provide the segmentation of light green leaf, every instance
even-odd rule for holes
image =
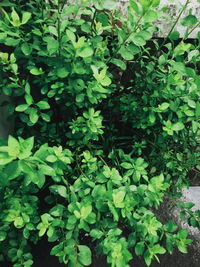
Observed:
[[[40,171],[44,174],[50,176],[55,176],[56,174],[55,170],[53,168],[48,165],[45,165],[43,164],[39,166]]]
[[[90,47],[83,47],[83,48],[78,50],[77,52],[77,56],[79,56],[83,58],[89,57],[93,55],[93,49]]]
[[[195,114],[198,119],[200,116],[200,102],[197,102],[196,105],[196,107]]]
[[[151,23],[155,21],[156,19],[157,21],[158,16],[156,11],[152,10],[150,10],[144,15],[143,20],[144,18],[144,22]]]
[[[14,109],[18,112],[22,112],[26,110],[28,110],[26,109],[30,106],[27,104],[22,104],[18,106]]]
[[[82,245],[78,245],[78,251],[79,249],[78,257],[78,261],[85,266],[90,266],[92,262],[91,256],[92,256],[90,248],[86,246]]]
[[[159,104],[159,109],[162,111],[166,110],[167,108],[168,110],[169,104],[170,103],[165,102],[163,103],[160,105]]]
[[[153,0],[152,5],[153,8],[158,7],[161,1],[159,0]]]
[[[11,16],[12,20],[12,22],[11,20],[12,25],[17,27],[20,26],[20,20],[19,16],[15,10],[16,9],[12,8]]]
[[[47,49],[50,55],[51,55],[58,51],[59,46],[59,42],[52,37],[53,38],[48,37],[47,42]]]
[[[144,242],[138,242],[135,247],[135,252],[137,256],[139,256],[143,254],[144,250],[145,247]]]
[[[103,232],[98,229],[93,229],[92,231],[91,229],[90,236],[95,239],[99,239],[105,234]]]
[[[57,69],[57,74],[59,78],[65,78],[69,75],[69,71],[64,67],[60,68]]]
[[[33,104],[33,99],[31,95],[26,94],[25,97],[26,103],[29,105]]]
[[[123,162],[122,164],[121,162],[121,166],[126,169],[133,169],[133,165],[132,164],[127,162]]]
[[[157,254],[164,254],[166,251],[161,245],[157,244],[153,246],[154,247],[150,249],[151,251],[154,255]]]
[[[16,157],[19,155],[20,147],[19,142],[16,140],[18,139],[16,139],[10,135],[9,134],[8,141],[8,152],[9,156]]]
[[[81,218],[84,219],[85,219],[89,216],[92,211],[92,207],[93,206],[90,205],[82,207],[80,211],[81,215]]]
[[[117,66],[121,68],[122,70],[126,70],[126,65],[122,60],[118,59],[112,59],[111,62],[112,63]]]
[[[114,202],[115,207],[119,208],[123,208],[124,207],[124,203],[123,202],[126,194],[125,191],[120,191],[116,193],[114,193],[112,194],[113,200],[113,204]]]
[[[50,108],[50,106],[47,101],[40,101],[36,104],[41,110],[45,110]]]
[[[53,163],[57,161],[57,157],[54,155],[49,155],[46,159],[47,161]]]
[[[119,51],[119,53],[122,57],[123,58],[126,60],[133,60],[134,56],[134,54],[128,50],[125,46],[122,46]]]
[[[172,130],[176,131],[180,131],[184,129],[185,127],[183,123],[182,122],[178,122],[172,125]]]
[[[147,43],[146,42],[143,36],[138,33],[132,33],[129,38],[135,45],[141,47],[139,46],[143,46]]]
[[[24,12],[22,15],[22,20],[21,24],[25,24],[29,21],[31,17],[31,13],[29,12]]]
[[[31,54],[32,50],[32,46],[31,45],[27,43],[23,43],[21,46],[21,49],[25,56],[26,55],[27,56]]]
[[[74,33],[70,30],[66,30],[66,34],[69,40],[70,40],[74,45],[76,41],[76,37]]]
[[[31,67],[30,73],[34,75],[40,75],[44,73],[42,69],[41,68],[39,69],[35,67],[33,67],[32,69]]]
[[[62,185],[52,185],[54,186],[50,186],[50,190],[52,190],[52,192],[58,194],[63,197],[66,198],[68,197],[66,196],[68,196],[66,187]]]
[[[37,114],[37,109],[33,109],[32,107],[30,114],[29,115],[30,121],[34,124],[38,121],[39,117],[38,112]]]

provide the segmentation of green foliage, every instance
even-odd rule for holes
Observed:
[[[179,230],[172,220],[163,224],[154,213],[166,196],[176,199],[180,190],[189,183],[188,171],[199,173],[200,111],[200,97],[199,58],[200,35],[192,42],[188,42],[187,37],[198,25],[197,19],[191,12],[179,22],[185,27],[185,36],[181,41],[176,28],[178,21],[173,25],[172,29],[162,43],[155,37],[158,30],[155,26],[155,22],[165,17],[165,11],[158,8],[160,0],[130,0],[126,17],[121,14],[115,0],[83,0],[70,5],[65,1],[17,0],[0,2],[0,93],[11,97],[11,102],[5,103],[8,113],[16,119],[15,137],[9,136],[8,141],[0,141],[0,259],[12,261],[14,267],[28,267],[32,265],[31,245],[37,243],[43,236],[47,236],[48,242],[55,242],[50,254],[57,256],[60,262],[72,266],[91,266],[93,255],[105,253],[108,266],[127,267],[135,254],[143,257],[148,266],[162,254],[172,252],[175,246],[184,254],[192,240],[187,238],[187,229]],[[192,203],[180,203],[181,218],[189,221],[190,225],[200,228],[199,211],[191,211]],[[41,210],[40,203],[46,203],[45,207]]]

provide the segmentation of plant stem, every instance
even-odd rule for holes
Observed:
[[[194,30],[200,26],[200,22],[198,22],[188,33],[185,37],[184,35],[183,41],[184,40],[189,37],[189,36]]]
[[[139,18],[134,27],[133,31],[130,31],[130,32],[127,37],[118,48],[118,49],[112,54],[117,55],[122,46],[125,44],[131,35],[133,33],[137,31],[139,27],[140,22],[144,16],[148,12],[150,7],[152,6],[150,5],[147,10],[145,10]],[[113,55],[106,63],[108,64],[113,58]],[[153,1],[154,0],[151,0],[151,5]]]
[[[185,10],[187,6],[188,5],[190,0],[187,0],[185,4],[181,10],[174,23],[171,29],[168,34],[164,39],[160,47],[158,48],[160,49],[162,48],[166,41],[169,37],[171,33],[172,33],[178,22],[181,16]]]
[[[95,11],[92,19],[91,26],[91,30],[95,30],[93,31],[96,32],[94,27],[95,19],[97,14],[97,10],[95,7]]]

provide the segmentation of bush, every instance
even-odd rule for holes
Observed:
[[[200,169],[199,161],[200,97],[199,57],[200,34],[193,42],[188,42],[189,35],[199,25],[195,16],[190,14],[179,22],[185,27],[185,37],[180,39],[176,28],[178,20],[173,24],[172,29],[164,40],[155,37],[158,30],[156,22],[168,18],[165,9],[158,10],[159,0],[131,0],[127,9],[127,18],[122,16],[114,0],[96,1],[85,0],[72,4],[57,0],[43,1],[38,0],[20,1],[9,1],[1,2],[0,41],[1,45],[0,60],[0,93],[11,97],[11,102],[5,104],[10,115],[14,117],[16,122],[15,137],[9,136],[8,142],[2,140],[0,148],[0,260],[11,260],[15,267],[24,266],[31,266],[33,262],[30,248],[45,235],[54,245],[50,253],[69,266],[90,266],[92,261],[92,254],[106,254],[108,266],[127,267],[134,254],[143,256],[148,266],[154,258],[159,261],[158,254],[172,253],[174,247],[185,253],[191,240],[187,238],[187,229],[179,230],[172,220],[162,224],[155,212],[165,197],[176,199],[180,194],[180,190],[189,184],[188,172],[198,173]],[[191,213],[192,203],[186,203],[181,206],[183,220],[189,215],[189,223],[196,227],[200,227],[199,212]],[[187,3],[179,13],[184,11]]]

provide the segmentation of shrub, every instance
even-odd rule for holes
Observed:
[[[110,0],[96,1],[86,0],[68,4],[64,1],[55,0],[45,1],[9,1],[1,2],[0,41],[1,45],[0,60],[0,93],[10,97],[12,102],[6,103],[9,114],[16,120],[15,137],[9,135],[8,142],[1,140],[0,153],[0,242],[0,260],[11,260],[15,267],[32,265],[33,261],[30,247],[45,235],[54,244],[51,253],[68,266],[90,266],[92,261],[92,253],[106,254],[108,266],[127,267],[134,254],[143,256],[148,266],[154,258],[159,261],[158,254],[172,253],[174,247],[185,253],[191,240],[187,238],[187,229],[179,230],[172,220],[162,224],[155,212],[165,197],[177,198],[181,189],[189,184],[188,171],[199,172],[199,131],[200,101],[199,54],[200,34],[193,42],[188,42],[188,37],[199,24],[195,16],[190,14],[179,22],[185,27],[185,36],[180,39],[177,29],[178,18],[164,40],[155,37],[158,31],[157,23],[168,16],[165,9],[158,10],[160,0],[131,0],[127,9],[127,17],[123,17],[115,1]],[[189,215],[190,224],[200,228],[199,213],[191,213],[192,203],[185,203],[181,206],[183,220]],[[188,1],[179,13],[184,11]]]

